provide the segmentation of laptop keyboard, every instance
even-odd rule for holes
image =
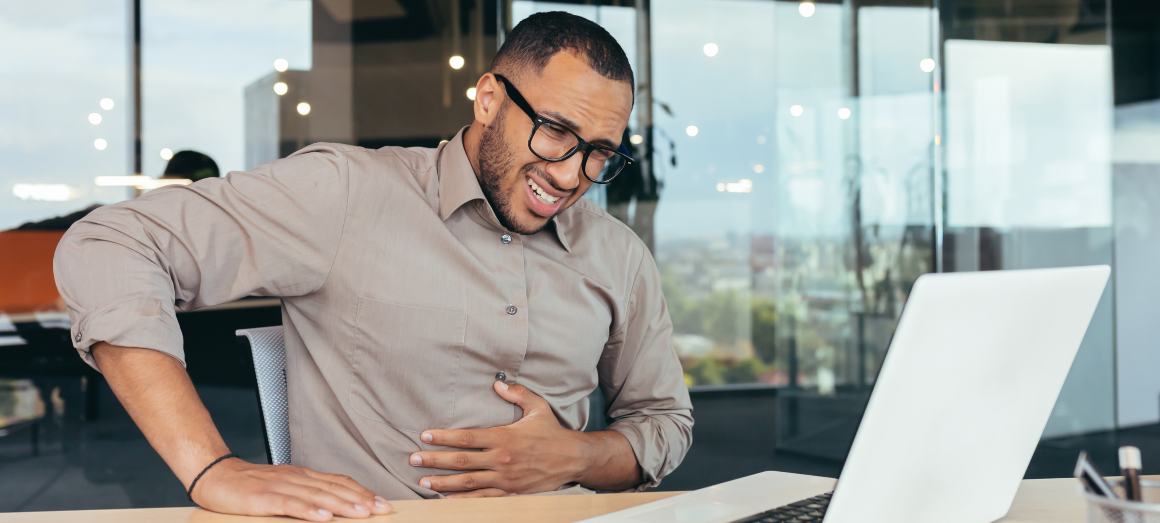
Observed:
[[[764,512],[738,520],[732,523],[780,523],[821,522],[824,516],[833,492],[823,494],[786,505]]]

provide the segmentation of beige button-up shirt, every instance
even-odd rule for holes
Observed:
[[[154,191],[134,200],[100,208],[73,226],[60,242],[54,264],[58,287],[70,311],[74,344],[90,365],[89,347],[98,342],[159,350],[184,360],[183,339],[174,314],[254,295],[282,297],[293,463],[321,470],[347,474],[378,493],[394,499],[438,495],[417,485],[421,475],[450,472],[410,467],[408,454],[433,448],[418,439],[427,428],[476,428],[513,424],[521,410],[497,396],[491,387],[499,372],[546,398],[564,427],[581,430],[590,418],[588,396],[598,385],[604,391],[612,429],[626,436],[644,473],[642,488],[655,485],[678,465],[691,445],[691,404],[671,338],[672,329],[654,259],[631,230],[585,199],[578,202],[537,235],[520,235],[504,230],[486,201],[463,147],[462,133],[436,149],[387,147],[376,150],[321,143],[249,172]]]

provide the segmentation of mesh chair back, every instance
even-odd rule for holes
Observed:
[[[244,329],[236,331],[237,336],[246,338],[250,347],[256,376],[260,408],[270,464],[290,464],[291,452],[291,443],[288,425],[288,404],[283,331],[281,326]]]

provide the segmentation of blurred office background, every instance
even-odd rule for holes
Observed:
[[[704,0],[533,2],[522,0],[59,0],[52,2],[6,2],[0,12],[0,106],[0,282],[0,511],[186,505],[183,490],[131,423],[102,380],[75,357],[51,279],[51,253],[64,216],[149,191],[176,151],[195,150],[212,157],[224,172],[254,167],[315,141],[432,147],[470,121],[472,87],[510,26],[535,11],[566,10],[597,21],[621,41],[637,71],[639,90],[629,132],[641,168],[590,194],[645,239],[658,261],[696,411],[695,443],[685,463],[661,488],[689,489],[767,469],[827,475],[838,474],[910,287],[921,273],[1110,263],[1114,273],[1026,476],[1067,477],[1081,448],[1111,471],[1117,444],[1140,445],[1148,473],[1160,472],[1160,278],[1153,273],[1160,256],[1160,5],[1148,0],[878,0],[856,1]],[[249,460],[266,459],[248,351],[234,340],[234,329],[279,323],[277,301],[251,300],[181,316],[191,374],[230,445]]]

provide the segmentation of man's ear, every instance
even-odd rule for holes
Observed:
[[[489,126],[498,114],[503,101],[503,96],[499,91],[501,88],[498,81],[492,73],[486,73],[477,81],[476,88],[476,96],[473,107],[475,120],[479,122],[485,126]]]

